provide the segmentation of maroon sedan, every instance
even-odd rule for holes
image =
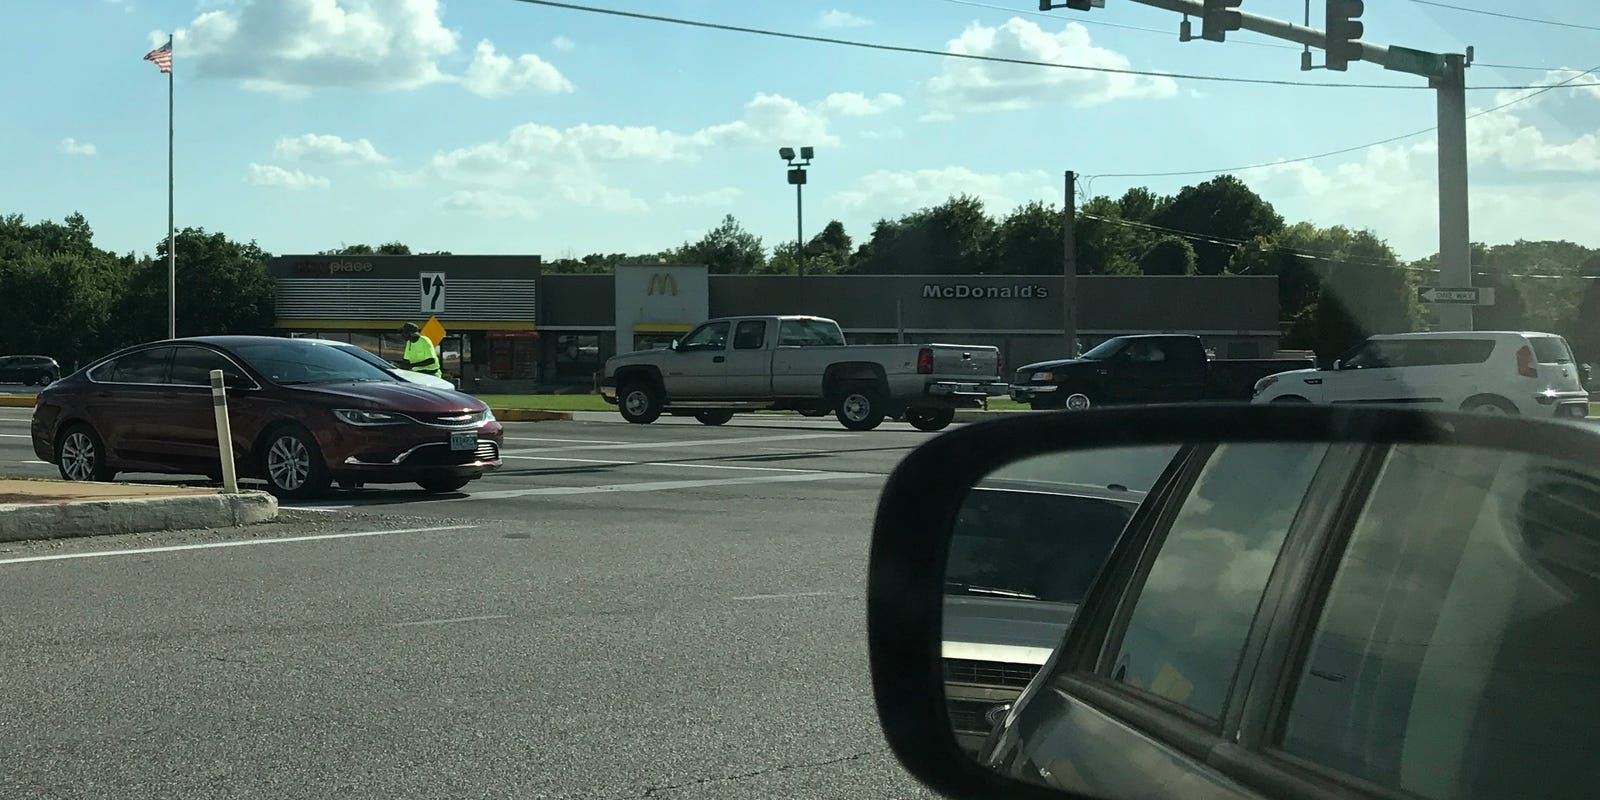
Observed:
[[[224,371],[238,474],[265,480],[273,494],[294,499],[316,496],[336,480],[342,485],[415,482],[430,492],[453,492],[500,465],[503,430],[484,403],[464,394],[415,385],[326,343],[272,337],[220,336],[165,341],[129,348],[103,359],[41,391],[32,419],[32,441],[39,458],[57,464],[64,479],[109,481],[119,472],[150,472],[222,476],[208,375],[213,368]]]

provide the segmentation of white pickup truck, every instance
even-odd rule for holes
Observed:
[[[814,416],[834,412],[844,428],[860,431],[875,429],[885,418],[902,418],[921,430],[936,431],[950,425],[957,407],[981,407],[989,396],[1005,394],[999,350],[995,347],[939,344],[847,345],[837,321],[809,316],[756,316],[712,319],[700,324],[669,348],[616,355],[606,362],[600,393],[631,423],[648,424],[664,413],[692,414],[706,425],[724,425],[737,410],[794,410]]]

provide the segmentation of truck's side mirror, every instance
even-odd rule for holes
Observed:
[[[669,349],[675,351],[679,350],[680,344],[680,340],[674,339],[670,342]]]
[[[1332,365],[1332,370],[1337,371],[1343,369],[1343,363],[1342,359],[1335,359]]]

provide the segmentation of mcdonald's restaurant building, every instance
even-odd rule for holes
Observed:
[[[710,275],[702,265],[644,265],[619,267],[614,274],[542,274],[539,256],[363,256],[282,256],[268,265],[276,283],[277,326],[284,334],[353,342],[389,359],[398,358],[403,346],[399,325],[436,318],[446,331],[441,347],[446,374],[471,392],[531,391],[563,384],[591,385],[605,359],[618,352],[666,346],[698,322],[717,315],[806,314],[838,319],[852,343],[939,342],[996,345],[1009,365],[1070,355],[1073,347],[1061,333],[1066,304],[1060,276],[842,276]],[[1077,281],[1077,346],[1085,348],[1118,334],[1196,333],[1219,358],[1271,357],[1278,349],[1279,314],[1275,276],[1176,277],[1140,276],[1080,276]]]

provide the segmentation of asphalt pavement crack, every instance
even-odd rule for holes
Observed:
[[[868,756],[883,752],[884,748],[879,747],[852,754],[819,761],[785,764],[749,772],[730,775],[700,778],[676,784],[646,787],[643,793],[633,796],[640,799],[661,797],[662,793],[676,791],[694,787],[720,783],[732,783],[784,772],[800,770],[817,769],[859,760]]]

